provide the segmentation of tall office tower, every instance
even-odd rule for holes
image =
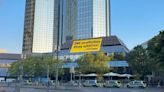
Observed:
[[[22,53],[31,53],[32,51],[33,37],[33,33],[34,23],[34,19],[35,5],[35,0],[26,0],[25,14],[24,27],[23,43],[23,48],[22,46],[23,50],[22,48]]]
[[[78,7],[77,12],[77,26],[76,39],[80,39],[89,38],[99,37],[110,36],[110,0],[78,0],[77,7]]]
[[[57,43],[59,36],[58,38],[60,16],[60,0],[26,0],[25,18],[24,31],[23,49],[22,53],[44,53],[51,52],[55,49],[58,47],[56,46],[58,42]]]
[[[77,22],[77,1],[79,0],[63,0],[63,9],[62,9],[63,11],[62,18],[63,16],[62,21],[63,25],[62,26],[63,33],[62,34],[62,43],[66,43],[64,42],[71,40],[76,39]]]
[[[24,27],[23,48],[22,52],[27,54],[36,53],[45,53],[52,52],[56,50],[59,45],[59,48],[61,44],[73,39],[79,39],[90,38],[108,36],[110,35],[110,0],[26,0],[25,19]]]

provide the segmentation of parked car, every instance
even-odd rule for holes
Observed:
[[[56,84],[54,80],[50,80],[49,85],[51,86],[55,86],[55,84]]]
[[[32,85],[34,83],[32,81],[26,80],[24,81],[25,85]]]
[[[78,83],[74,81],[71,81],[69,82],[70,86],[78,86]]]
[[[99,83],[98,85],[97,80],[86,80],[82,85],[85,87],[99,87]]]
[[[115,87],[120,88],[122,86],[121,82],[120,82],[116,80],[109,80],[111,81],[106,81],[103,86],[106,87]]]
[[[127,85],[128,88],[146,88],[147,87],[146,82],[139,80],[135,80],[133,81],[132,81],[129,83]]]

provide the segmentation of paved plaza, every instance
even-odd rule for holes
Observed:
[[[28,88],[30,87],[26,88],[28,87],[24,88],[26,87],[22,88],[21,87],[20,92],[164,92],[164,89],[162,88],[147,88],[143,89],[137,88],[99,88],[89,87],[91,88],[87,87],[81,87],[83,88],[73,87],[66,88],[62,87],[64,88],[54,89],[50,89],[49,91],[45,88],[36,88],[32,87]],[[17,92],[19,91],[15,90],[15,87],[0,87],[0,92]]]

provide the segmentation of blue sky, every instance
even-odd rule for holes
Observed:
[[[148,40],[159,33],[160,30],[164,30],[164,0],[111,0],[111,15],[112,31],[112,35],[116,35],[126,44],[129,49],[131,49],[138,44],[140,44]],[[0,48],[6,49],[9,53],[21,53],[22,49],[23,31],[24,20],[25,0],[0,0]]]

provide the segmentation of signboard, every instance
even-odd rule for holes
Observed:
[[[85,52],[90,52],[99,51],[101,47],[102,39],[103,38],[99,38],[95,39],[91,39],[83,40],[79,40],[73,41],[72,47],[70,52],[72,53]]]

